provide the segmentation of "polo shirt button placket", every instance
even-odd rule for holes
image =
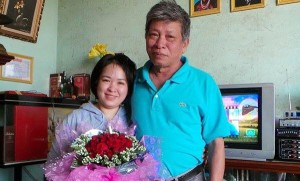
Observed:
[[[152,102],[152,106],[153,110],[159,111],[157,110],[159,110],[158,107],[159,105],[157,103],[159,96],[158,94],[155,94]]]

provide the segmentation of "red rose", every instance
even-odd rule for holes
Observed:
[[[88,152],[90,157],[93,158],[98,154],[101,156],[107,155],[105,156],[108,156],[110,160],[114,154],[117,154],[123,151],[127,148],[133,147],[132,146],[132,141],[123,134],[118,134],[102,133],[104,134],[92,136],[92,138],[85,146]]]
[[[101,155],[99,156],[104,156],[105,154],[109,149],[108,145],[106,145],[106,144],[101,142],[101,143],[98,144],[96,150],[97,153]]]

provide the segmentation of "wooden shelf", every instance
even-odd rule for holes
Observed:
[[[227,168],[231,168],[245,170],[252,170],[264,172],[283,172],[296,174],[300,174],[300,162],[283,161],[279,160],[258,161],[239,160],[227,159],[226,159],[225,163],[225,167]]]

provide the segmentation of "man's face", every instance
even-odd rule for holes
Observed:
[[[146,35],[146,49],[150,59],[154,65],[164,67],[169,67],[173,65],[179,61],[182,55],[185,51],[189,43],[188,39],[184,41],[181,34],[181,25],[179,22],[161,21],[153,21],[150,26],[147,34]]]

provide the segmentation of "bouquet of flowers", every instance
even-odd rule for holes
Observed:
[[[103,132],[103,133],[91,136],[84,134],[82,135],[73,142],[71,146],[79,157],[74,162],[73,166],[86,165],[93,163],[104,166],[109,167],[114,167],[126,163],[135,159],[142,155],[147,149],[141,144],[138,141],[134,136],[127,135],[123,133],[113,132],[114,133],[108,132]]]
[[[133,180],[146,181],[153,180],[158,178],[158,162],[146,149],[145,142],[140,142],[133,136],[128,134],[109,131],[91,130],[77,137],[71,145],[73,152],[69,153],[45,166],[45,175],[47,179],[52,181],[59,180],[75,181],[76,180],[99,181],[126,181]]]

